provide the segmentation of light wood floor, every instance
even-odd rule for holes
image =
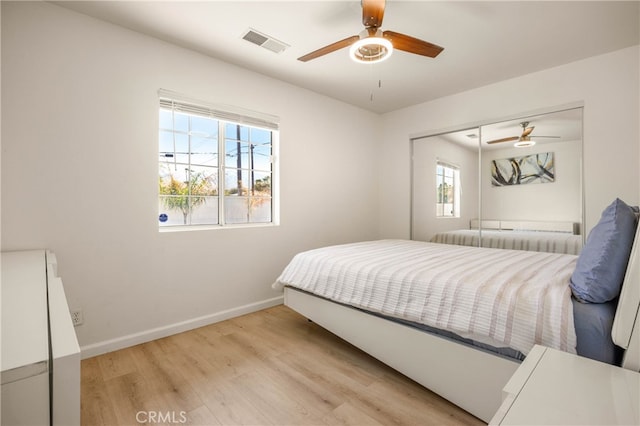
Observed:
[[[161,420],[164,424],[244,425],[480,425],[484,423],[302,317],[284,305],[82,361],[81,414],[82,425],[134,425]]]

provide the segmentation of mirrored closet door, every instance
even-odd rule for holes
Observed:
[[[573,108],[560,111],[485,124],[477,127],[412,139],[412,198],[411,239],[465,245],[578,254],[583,244],[582,133],[582,108]]]
[[[429,241],[437,235],[462,229],[468,229],[472,220],[478,218],[480,210],[479,184],[480,128],[469,128],[462,130],[433,135],[412,140],[412,209],[411,236],[412,240]]]

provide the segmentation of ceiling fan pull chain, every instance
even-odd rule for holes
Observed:
[[[373,74],[373,64],[371,64],[370,73],[370,80],[372,83],[372,88],[370,91],[370,102],[373,102],[374,98],[374,93],[375,89],[374,82],[375,78]],[[377,77],[377,88],[380,89],[382,88],[382,81],[381,77]]]
[[[373,70],[374,66],[373,64],[369,64],[369,74],[370,88],[371,86],[370,93],[370,102],[373,102],[374,100],[374,75]]]

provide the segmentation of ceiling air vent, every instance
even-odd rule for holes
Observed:
[[[266,49],[276,53],[280,53],[290,46],[269,36],[250,28],[243,34],[242,38],[245,40],[262,47]]]

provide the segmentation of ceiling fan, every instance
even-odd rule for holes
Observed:
[[[520,136],[515,136],[509,137],[488,141],[485,143],[489,144],[493,144],[513,141],[517,141],[515,145],[516,147],[523,147],[535,145],[535,141],[531,140],[531,134],[536,126],[529,126],[530,122],[525,121],[520,123],[522,128],[522,132]],[[536,135],[536,138],[558,138],[561,136],[540,136]]]
[[[325,55],[346,47],[351,46],[350,55],[356,62],[370,63],[377,62],[387,59],[395,49],[428,57],[435,57],[444,49],[440,46],[406,35],[391,31],[384,31],[380,29],[383,20],[385,5],[385,0],[361,0],[362,12],[362,22],[365,28],[359,35],[355,35],[326,46],[298,58],[298,60],[305,62]]]

